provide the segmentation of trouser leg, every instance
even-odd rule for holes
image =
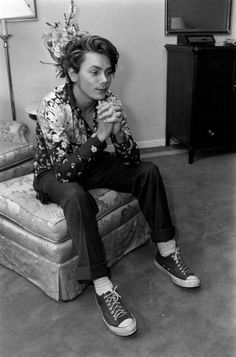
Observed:
[[[138,174],[136,178],[137,182],[137,186],[135,188],[133,193],[137,198],[139,202],[140,207],[145,217],[151,228],[152,233],[151,237],[153,242],[164,242],[168,241],[174,237],[175,233],[175,229],[172,223],[165,189],[161,175],[157,166],[150,162],[143,162],[140,167]]]
[[[159,170],[156,165],[150,162],[143,162],[137,167],[124,166],[119,159],[112,157],[107,157],[101,161],[85,175],[82,175],[80,184],[76,183],[61,183],[57,181],[53,172],[49,172],[43,175],[35,184],[35,190],[41,190],[48,194],[51,200],[59,205],[63,208],[69,232],[75,248],[79,255],[78,280],[92,280],[108,274],[106,265],[103,245],[98,230],[96,219],[97,207],[93,198],[87,191],[88,189],[102,187],[113,189],[117,191],[132,193],[138,200],[141,209],[151,229],[153,242],[164,242],[174,238],[175,230],[171,220],[165,190]]]
[[[90,174],[86,179],[86,184],[88,188],[102,187],[101,186],[123,192],[130,192],[137,198],[141,209],[151,229],[151,237],[154,243],[172,240],[175,234],[175,229],[173,225],[169,210],[167,198],[165,189],[161,175],[157,166],[151,162],[142,162],[139,166],[135,167],[125,166],[116,157],[111,157],[92,170]]]
[[[63,209],[67,225],[68,232],[72,240],[73,245],[79,256],[79,263],[77,272],[78,280],[91,280],[108,274],[107,270],[103,244],[99,234],[96,220],[97,206],[92,196],[84,190],[82,186],[77,183],[59,183],[52,172],[48,172],[41,177],[35,185],[37,191],[41,190],[48,195],[51,201],[58,204]]]

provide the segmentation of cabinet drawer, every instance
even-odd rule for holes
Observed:
[[[194,135],[192,137],[192,143],[194,147],[198,148],[202,148],[230,145],[236,144],[236,116],[235,118],[235,124],[233,125],[226,122],[216,123],[211,122],[207,123],[207,122],[202,125],[200,125],[204,123],[199,123],[195,125],[194,131]]]

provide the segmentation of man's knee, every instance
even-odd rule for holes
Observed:
[[[153,163],[154,162],[145,161],[143,162],[142,163],[140,168],[142,171],[142,173],[146,174],[148,176],[155,176],[159,177],[160,176],[160,172],[158,166]]]
[[[84,195],[85,197],[86,193],[80,186],[75,183],[70,183],[68,184],[64,184],[64,186],[62,189],[63,193],[62,194],[63,197],[62,202],[62,206],[66,204],[66,203],[70,203],[84,200]]]
[[[64,195],[62,203],[62,207],[64,208],[70,206],[70,208],[77,210],[78,209],[80,210],[84,208],[84,209],[89,207],[92,208],[95,213],[97,213],[97,207],[96,203],[94,199],[89,192],[85,191],[82,187],[76,184],[73,184],[66,188],[65,192],[64,190]]]

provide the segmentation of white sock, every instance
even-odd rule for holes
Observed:
[[[163,242],[157,243],[158,249],[160,253],[161,256],[166,257],[174,253],[176,249],[176,241],[173,239],[166,242]]]
[[[107,276],[93,280],[94,285],[96,293],[101,296],[103,294],[109,291],[112,291],[113,285],[109,278]]]

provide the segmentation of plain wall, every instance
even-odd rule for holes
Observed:
[[[165,0],[79,0],[75,3],[79,6],[79,24],[81,29],[109,38],[117,47],[120,53],[120,58],[118,70],[111,88],[119,95],[123,103],[134,136],[141,147],[164,145],[165,130],[166,96],[166,71],[167,59],[164,44],[169,43],[176,43],[176,35],[165,36],[164,26],[165,20]],[[40,100],[57,84],[62,80],[57,79],[54,66],[43,64],[39,61],[52,62],[42,40],[42,33],[48,29],[46,21],[51,23],[59,21],[63,22],[63,14],[69,12],[70,0],[37,0],[38,21],[8,22],[8,31],[12,36],[9,40],[9,49],[17,120],[25,122],[29,125],[31,132],[30,140],[34,141],[35,122],[29,118],[25,112],[26,106],[32,102]],[[0,119],[12,120],[11,115],[8,85],[4,51],[3,46],[0,50]],[[218,43],[222,43],[225,38],[236,36],[235,7],[233,3],[232,26],[231,35],[215,36]]]

